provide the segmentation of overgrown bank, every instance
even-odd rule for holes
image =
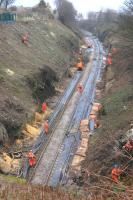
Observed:
[[[43,102],[46,98],[55,94],[55,82],[60,81],[69,67],[73,66],[74,63],[75,53],[78,50],[79,40],[75,34],[66,27],[59,22],[55,20],[50,20],[46,21],[42,21],[20,22],[10,25],[1,25],[0,28],[1,29],[0,36],[0,47],[1,45],[0,54],[1,59],[0,66],[0,84],[1,82],[0,91],[1,95],[0,96],[0,143],[7,142],[9,138],[18,137],[21,133],[21,128],[25,122],[31,118],[36,109],[39,104]],[[29,33],[29,40],[27,45],[23,44],[21,40],[22,36],[27,32]]]
[[[100,129],[96,130],[95,134],[90,138],[86,160],[82,164],[82,168],[85,173],[86,179],[83,173],[83,185],[88,191],[94,193],[92,195],[99,194],[103,197],[100,199],[106,199],[112,196],[112,199],[118,199],[125,198],[124,195],[127,195],[127,190],[129,190],[129,199],[133,198],[131,191],[132,191],[133,183],[132,179],[133,175],[133,171],[132,169],[133,163],[131,158],[127,152],[126,156],[125,153],[122,149],[121,138],[126,138],[127,131],[131,129],[133,120],[132,116],[133,110],[133,88],[132,69],[128,65],[128,60],[124,66],[123,66],[119,60],[120,56],[120,48],[118,53],[113,56],[113,64],[107,68],[103,78],[104,86],[101,91],[102,98],[96,100],[101,102],[104,107],[104,112],[100,116],[100,122],[102,126]],[[115,164],[123,169],[127,166],[125,173],[121,177],[121,183],[117,185],[114,183],[111,177],[111,172]],[[93,188],[91,191],[91,187]]]

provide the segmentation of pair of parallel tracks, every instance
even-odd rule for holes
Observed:
[[[35,167],[30,174],[27,179],[28,179],[28,182],[32,182],[32,180],[35,175],[35,173],[44,154],[46,150],[49,145],[52,138],[60,120],[63,115],[64,111],[65,111],[70,100],[74,93],[76,87],[78,83],[82,78],[83,74],[83,72],[77,72],[77,73],[74,80],[73,81],[70,85],[69,87],[70,89],[65,91],[64,96],[60,99],[56,110],[52,116],[50,120],[50,133],[46,141],[45,139],[45,135],[43,131],[42,130],[40,136],[37,141],[33,148],[33,151],[35,152],[36,152],[36,150],[34,151],[34,149],[38,149],[37,148],[37,145],[39,150],[37,150],[38,151],[37,156],[38,158],[37,163]],[[45,185],[48,185],[50,178],[51,178],[55,163],[56,163],[59,153],[62,151],[61,146],[62,148],[62,144],[60,144],[58,148],[58,152],[56,152],[56,155],[49,170],[48,176],[43,178],[45,178]],[[97,51],[96,54],[100,55],[100,50],[99,45],[95,40],[95,51]],[[63,132],[67,133],[70,131],[71,123],[72,123],[70,120],[70,123],[65,131]],[[72,114],[71,119],[73,119],[75,113],[75,109]],[[86,85],[88,79],[84,81],[84,85]],[[65,138],[65,135],[64,136]]]

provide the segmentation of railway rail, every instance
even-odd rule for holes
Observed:
[[[50,141],[54,131],[56,128],[57,124],[64,112],[66,107],[74,92],[76,87],[77,87],[78,81],[79,83],[83,75],[83,72],[81,72],[77,71],[71,82],[68,87],[65,91],[63,95],[59,100],[56,106],[56,109],[49,120],[50,130],[49,129],[49,134],[47,137],[45,134],[43,128],[41,129],[40,134],[38,138],[32,148],[31,148],[34,153],[37,153],[37,158],[41,156],[38,155],[43,151],[43,149],[47,148],[48,143],[49,145],[49,141]],[[28,174],[29,170],[28,160],[26,159],[25,158],[24,164],[20,173],[20,176],[24,177],[22,178],[27,178],[27,180],[30,180],[29,173]]]
[[[98,63],[95,63],[94,69],[92,71],[87,82],[85,89],[84,95],[82,95],[81,102],[80,102],[78,107],[72,120],[72,122],[69,128],[69,133],[67,137],[65,139],[62,145],[61,150],[59,153],[50,175],[49,176],[47,181],[47,185],[53,186],[57,186],[60,182],[61,180],[61,184],[64,184],[64,179],[65,179],[67,175],[67,171],[69,170],[69,164],[80,141],[80,134],[79,129],[80,121],[83,119],[88,117],[90,113],[92,105],[91,106],[91,102],[93,102],[95,95],[95,90],[96,80],[98,80],[100,76],[100,71],[102,64],[102,54],[98,54],[101,56],[97,58]],[[99,52],[103,52],[102,48],[99,48]],[[91,85],[92,80],[94,80],[94,84]]]
[[[52,185],[51,181],[57,168],[61,172],[58,167],[59,167],[58,162],[60,161],[59,156],[63,151],[63,143],[67,135],[71,135],[72,144],[77,140],[74,134],[75,130],[78,133],[79,123],[82,118],[87,112],[91,102],[94,96],[94,90],[96,82],[96,78],[98,75],[100,69],[101,68],[97,67],[100,56],[100,50],[99,45],[95,40],[95,57],[98,56],[95,61],[92,62],[94,66],[91,70],[92,64],[91,64],[85,69],[84,73],[77,72],[75,77],[68,90],[66,90],[64,96],[60,100],[56,110],[50,120],[50,125],[51,133],[45,144],[45,139],[43,131],[41,131],[41,134],[33,148],[34,152],[41,148],[41,154],[39,150],[39,158],[36,165],[27,181],[37,184],[41,184]],[[84,91],[82,97],[78,92],[74,92],[77,84],[81,80],[84,86]],[[73,145],[69,145],[69,151],[67,155],[67,160],[63,163],[63,167],[69,159]],[[89,89],[88,87],[89,84]],[[89,96],[89,101],[88,99]]]

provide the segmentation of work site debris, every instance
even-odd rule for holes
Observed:
[[[18,175],[18,173],[21,167],[21,160],[19,159],[13,159],[10,157],[5,153],[3,153],[3,154],[0,158],[0,171],[5,174],[11,174]]]
[[[74,77],[75,72],[76,74],[77,69],[74,67],[70,67],[72,68],[69,68],[67,74],[69,75],[67,76],[71,78]]]
[[[79,145],[74,157],[72,163],[70,167],[70,172],[71,176],[77,176],[77,174],[79,174],[81,170],[81,163],[85,160],[86,154],[88,148],[89,136],[88,121],[88,119],[83,119],[85,120],[82,120],[80,124],[81,140],[80,145]]]
[[[81,121],[80,126],[81,138],[88,138],[89,133],[89,129],[88,126],[89,120],[87,119],[85,119]]]
[[[40,129],[38,129],[28,124],[26,124],[25,130],[22,131],[22,133],[28,136],[33,137],[37,137],[39,135],[40,131]]]
[[[41,114],[37,112],[35,114],[35,123],[41,123],[43,120],[44,116],[45,115],[41,113]]]

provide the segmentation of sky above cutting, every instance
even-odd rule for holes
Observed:
[[[75,8],[78,12],[83,14],[84,15],[90,11],[98,11],[102,9],[107,9],[107,8],[111,9],[118,10],[122,7],[124,0],[70,0],[68,1],[72,2]],[[27,7],[31,6],[31,7],[39,3],[40,0],[16,0],[16,5],[22,5]],[[45,0],[45,2],[49,2],[52,7],[54,7],[54,0]]]

